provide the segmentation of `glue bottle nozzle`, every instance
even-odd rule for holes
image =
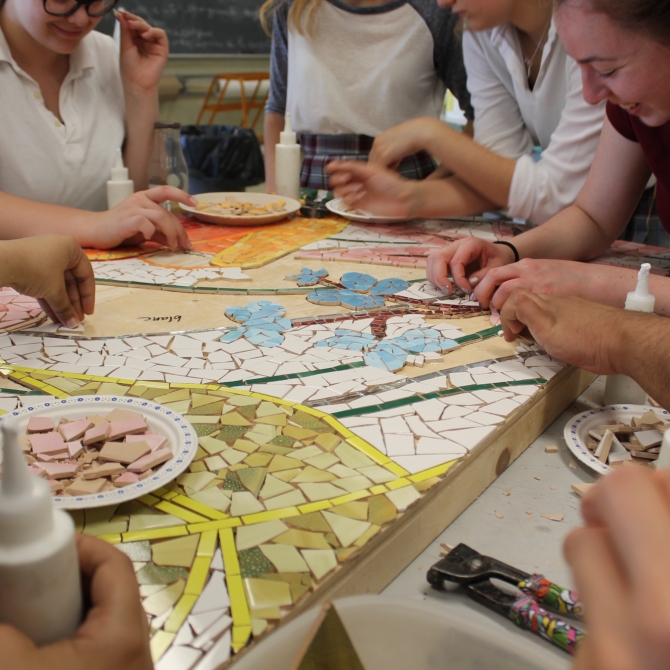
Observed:
[[[625,305],[625,309],[634,311],[638,311],[652,313],[654,309],[655,302],[655,298],[649,291],[649,278],[651,267],[650,263],[643,263],[638,274],[638,279],[636,287],[634,291],[628,293]]]

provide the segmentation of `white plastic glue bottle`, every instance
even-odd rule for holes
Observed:
[[[607,379],[603,399],[604,405],[623,404],[630,404],[645,405],[647,398],[647,393],[632,379],[624,375],[609,375]],[[650,264],[646,263],[641,266],[638,276],[638,282],[635,290],[627,294],[625,309],[640,312],[653,313],[656,298],[649,292],[649,284]]]
[[[3,423],[1,429],[3,445],[3,471],[0,486],[0,622],[12,625],[28,636],[38,645],[48,644],[72,636],[81,622],[83,609],[80,573],[76,548],[74,523],[66,511],[54,510],[49,485],[41,478],[30,474],[14,428]]]
[[[124,167],[123,159],[121,150],[117,148],[115,164],[111,171],[111,179],[106,182],[107,191],[108,209],[111,209],[120,203],[134,193],[134,183],[129,178],[128,168]]]
[[[297,134],[291,129],[290,114],[286,114],[284,131],[280,133],[280,142],[275,147],[275,188],[276,194],[297,200],[299,200],[300,194],[301,150],[297,140]]]

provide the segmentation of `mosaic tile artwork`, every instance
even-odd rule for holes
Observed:
[[[304,253],[375,251],[385,258],[426,258],[421,254],[469,234],[490,240],[513,235],[513,225],[476,220],[449,222],[418,221],[405,226],[350,225],[342,220],[298,220],[252,230],[185,223],[196,252],[184,256],[185,267],[160,265],[160,255],[118,257],[101,254],[95,264],[98,282],[121,286],[254,295],[245,307],[221,303],[221,327],[209,330],[90,338],[52,324],[20,323],[21,332],[0,333],[0,415],[59,397],[95,395],[148,399],[184,416],[198,434],[198,451],[187,471],[162,488],[131,502],[71,513],[79,530],[112,542],[133,561],[151,631],[151,650],[157,670],[213,670],[276,626],[282,618],[385,532],[456,464],[489,439],[498,426],[525,409],[566,366],[532,345],[520,344],[515,355],[457,367],[448,358],[463,347],[499,336],[498,326],[465,335],[462,318],[487,314],[465,294],[447,296],[424,280],[382,279],[361,272],[329,273],[328,268],[295,266],[291,288],[263,287],[248,281],[243,269],[262,265],[304,246]],[[284,294],[315,294],[334,307],[332,314],[292,318],[280,297]],[[219,278],[240,283],[223,287],[198,286]]]
[[[270,380],[244,391],[220,386],[130,380],[38,370],[2,369],[6,384],[20,384],[26,390],[1,393],[0,408],[4,413],[51,396],[109,393],[146,398],[182,413],[197,430],[200,448],[188,471],[164,488],[123,505],[72,513],[80,530],[112,542],[133,559],[152,633],[151,647],[158,668],[213,668],[271,628],[296,604],[410,507],[457,462],[534,395],[564,365],[531,346],[521,345],[512,359],[438,372],[413,380],[367,367],[291,380]],[[314,384],[302,402],[289,399],[293,390]]]
[[[11,288],[0,288],[0,333],[5,332],[13,331],[32,326],[42,322],[46,317],[39,304],[35,299],[19,294]]]

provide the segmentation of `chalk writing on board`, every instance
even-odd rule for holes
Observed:
[[[250,53],[268,54],[270,50],[270,40],[261,27],[257,14],[263,0],[199,0],[192,2],[181,0],[120,0],[119,6],[143,17],[153,25],[165,29],[170,40],[170,50],[172,54],[227,54]],[[112,19],[108,18],[100,29],[110,34],[113,29]]]

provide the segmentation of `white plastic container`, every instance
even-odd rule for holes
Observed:
[[[75,539],[74,523],[67,513],[53,508],[50,488],[42,478],[30,475],[14,429],[3,423],[1,428],[3,440],[3,477],[0,483],[0,622],[15,626],[38,644],[47,644],[73,636],[81,621],[83,609],[80,574]]]
[[[302,163],[300,146],[297,141],[297,134],[291,129],[290,114],[286,114],[285,129],[280,134],[280,142],[275,147],[275,194],[298,200],[300,195],[300,175]]]
[[[134,193],[134,182],[129,179],[129,174],[128,170],[124,165],[121,150],[117,149],[115,166],[111,169],[111,179],[106,182],[107,191],[108,209],[111,209],[117,205]]]
[[[610,375],[607,377],[603,399],[604,405],[628,404],[643,405],[647,404],[647,394],[637,382],[625,375]],[[650,264],[646,263],[641,266],[638,276],[638,282],[635,290],[627,294],[625,305],[626,310],[649,313],[653,313],[656,298],[649,292],[649,282]]]
[[[569,670],[572,657],[528,631],[521,631],[513,623],[495,615],[493,621],[481,613],[472,611],[469,603],[464,607],[457,596],[450,604],[439,597],[423,602],[379,596],[357,596],[335,601],[336,609],[366,670]],[[235,670],[290,670],[319,612],[317,606],[270,634],[234,664]]]

